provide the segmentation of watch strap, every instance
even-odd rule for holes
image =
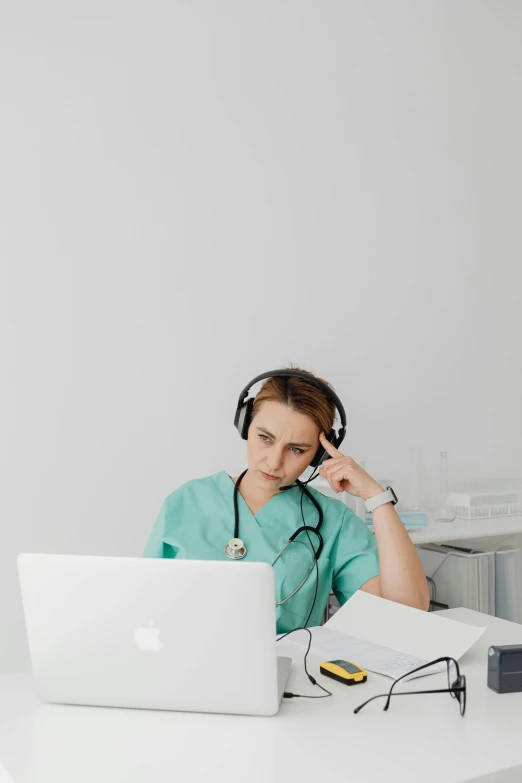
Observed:
[[[390,502],[394,505],[396,504],[398,499],[395,493],[391,487],[388,487],[385,491],[373,497],[366,500],[365,503],[366,510],[371,513],[380,506]]]

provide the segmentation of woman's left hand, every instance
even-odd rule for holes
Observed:
[[[331,458],[324,461],[319,470],[320,475],[326,478],[333,490],[337,492],[347,491],[352,495],[360,497],[366,500],[384,491],[382,487],[359,465],[350,456],[345,456],[326,439],[325,435],[321,432],[319,438],[322,445]]]

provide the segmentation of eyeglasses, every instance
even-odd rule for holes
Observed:
[[[458,701],[460,709],[460,715],[464,717],[466,705],[466,680],[465,676],[460,674],[459,666],[455,659],[448,657],[442,657],[422,665],[395,680],[387,694],[380,694],[372,697],[365,702],[354,709],[354,713],[358,713],[367,704],[377,698],[386,697],[386,702],[382,710],[388,710],[390,704],[391,696],[424,694],[437,693],[448,693]],[[448,689],[440,689],[416,691],[408,691],[396,693],[392,692],[397,683],[406,677],[410,677],[415,672],[420,671],[441,662],[445,662],[447,667]]]

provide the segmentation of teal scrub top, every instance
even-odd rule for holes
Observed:
[[[167,497],[163,503],[144,551],[144,557],[199,559],[204,560],[229,560],[224,550],[234,532],[234,481],[224,470],[207,477],[188,481]],[[308,488],[323,510],[322,534],[324,546],[318,561],[318,589],[314,609],[308,624],[319,626],[331,589],[342,606],[367,580],[379,575],[378,553],[375,538],[364,522],[339,500],[323,495],[309,484]],[[244,559],[235,562],[260,561],[271,563],[294,532],[303,525],[301,510],[301,490],[296,487],[272,497],[254,516],[238,491],[239,535],[248,550]],[[302,580],[313,558],[306,533],[301,533],[274,565],[276,601],[281,601],[292,593]],[[283,633],[304,625],[313,603],[316,584],[315,567],[296,594],[276,609],[277,633]],[[318,513],[312,502],[304,495],[303,510],[306,524],[315,527],[318,521]],[[314,533],[309,534],[315,550],[319,543]]]

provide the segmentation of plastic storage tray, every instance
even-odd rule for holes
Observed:
[[[522,481],[518,479],[489,479],[485,480],[467,482],[460,484],[449,493],[449,497],[456,506],[456,516],[460,518],[473,519],[518,515],[522,514]]]

